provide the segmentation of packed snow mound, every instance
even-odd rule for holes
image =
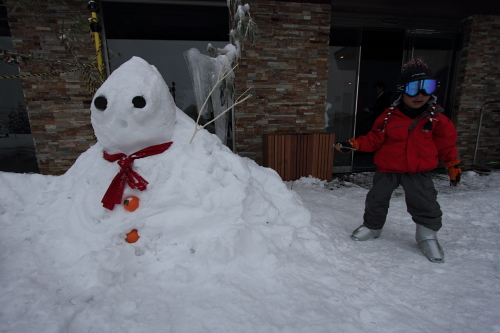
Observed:
[[[214,135],[202,130],[190,141],[196,126],[193,120],[176,107],[163,79],[156,69],[141,58],[134,57],[116,70],[96,93],[91,107],[93,124],[98,142],[78,158],[67,173],[59,177],[51,178],[47,189],[42,189],[35,203],[49,209],[40,218],[44,231],[39,237],[46,237],[42,243],[51,244],[43,252],[53,256],[54,262],[73,264],[90,252],[124,246],[133,247],[137,255],[152,252],[162,251],[182,262],[186,260],[185,256],[224,256],[225,261],[238,260],[237,252],[247,252],[252,255],[262,255],[271,246],[285,252],[295,237],[296,229],[310,225],[310,214],[294,191],[289,190],[274,170],[261,167],[251,160],[234,154]],[[103,157],[104,152],[130,154],[149,146],[163,144],[169,139],[173,142],[169,149],[161,153],[134,160],[130,168],[148,182],[146,190],[134,189],[127,185],[122,197],[137,196],[141,202],[137,211],[131,212],[116,204],[112,210],[104,209],[101,201],[113,179],[122,170],[118,162],[110,162]],[[140,239],[135,245],[125,243],[125,235],[133,229],[138,229]],[[138,95],[143,100],[137,105]]]
[[[87,319],[92,318],[101,332],[118,305],[117,313],[132,311],[139,305],[148,307],[141,299],[155,288],[163,302],[152,301],[155,307],[170,304],[183,294],[197,290],[205,294],[216,283],[231,287],[232,281],[238,281],[238,288],[261,277],[264,285],[272,285],[278,268],[286,266],[290,251],[301,247],[299,238],[309,234],[311,216],[299,196],[288,188],[275,171],[261,167],[251,160],[234,154],[214,135],[202,130],[190,141],[196,126],[192,119],[172,105],[169,91],[159,84],[154,69],[141,59],[134,58],[114,72],[97,92],[92,105],[92,121],[98,142],[79,157],[71,168],[62,176],[22,175],[0,174],[3,187],[0,197],[18,196],[19,202],[12,206],[0,206],[2,227],[10,235],[1,242],[2,264],[10,269],[3,277],[2,301],[26,300],[13,308],[2,309],[0,316],[10,331],[27,331],[31,325],[44,328],[43,332],[67,331],[78,332],[80,327],[88,327]],[[163,144],[168,139],[174,143],[162,153],[134,160],[130,167],[149,183],[143,192],[125,185],[123,198],[133,195],[140,199],[139,208],[131,213],[119,203],[112,210],[104,208],[101,201],[111,182],[121,169],[117,162],[110,162],[103,157],[104,152],[129,154],[152,145]],[[140,237],[136,243],[126,243],[125,235],[136,228]],[[43,309],[48,320],[41,324],[36,314]],[[131,102],[137,95],[146,101],[138,104]],[[75,308],[67,305],[77,306],[84,313],[75,317]],[[124,319],[124,326],[138,328]],[[30,302],[36,289],[36,304]],[[153,318],[151,324],[157,321],[164,323],[164,319]],[[56,318],[66,318],[65,324]],[[307,237],[315,240],[314,233]],[[148,82],[143,76],[153,78]]]
[[[118,205],[112,210],[105,209],[100,201],[109,184],[119,169],[119,165],[104,160],[99,142],[79,157],[71,169],[63,176],[22,175],[0,174],[4,190],[0,196],[9,206],[1,205],[0,217],[5,234],[0,243],[2,267],[2,301],[16,306],[2,308],[2,324],[9,332],[28,331],[35,326],[38,332],[54,332],[58,331],[81,332],[83,327],[88,332],[114,331],[117,327],[108,327],[108,322],[120,321],[124,332],[155,331],[174,332],[195,330],[202,331],[206,322],[193,323],[191,311],[214,311],[214,317],[220,317],[219,309],[204,309],[208,299],[223,297],[233,299],[260,280],[263,296],[278,287],[284,293],[282,282],[299,263],[290,259],[300,250],[300,258],[316,255],[303,248],[305,238],[309,247],[320,248],[316,235],[310,231],[310,214],[296,193],[289,190],[273,170],[260,167],[251,160],[237,156],[224,146],[216,136],[204,131],[198,132],[192,144],[188,143],[195,123],[184,114],[178,114],[172,139],[174,144],[164,153],[134,161],[133,169],[150,182],[143,192],[126,187],[124,196],[135,195],[140,198],[140,206],[135,212],[128,212]],[[124,236],[132,229],[138,229],[140,238],[135,244],[128,244]],[[146,315],[159,312],[175,316],[171,323],[169,317]],[[195,301],[194,294],[200,295],[200,302]]]
[[[110,211],[102,207],[101,199],[113,178],[121,168],[116,164],[103,159],[103,148],[98,143],[83,154],[66,174],[53,180],[41,196],[41,204],[49,208],[45,217],[47,237],[58,239],[60,249],[52,240],[49,252],[54,252],[54,257],[73,262],[91,251],[96,251],[115,246],[133,246],[139,255],[149,251],[168,250],[169,256],[184,254],[193,255],[219,256],[222,251],[226,260],[235,259],[236,245],[241,252],[241,243],[247,243],[245,250],[254,255],[262,254],[269,246],[268,242],[285,252],[293,240],[296,228],[309,226],[310,214],[296,193],[289,190],[275,171],[258,166],[255,162],[232,153],[216,136],[204,131],[199,131],[191,145],[189,140],[194,130],[194,122],[180,111],[173,132],[173,145],[164,153],[135,160],[132,167],[140,175],[149,182],[147,190],[141,191],[126,186],[123,197],[136,196],[140,199],[140,206],[135,212],[128,212],[119,205]],[[124,242],[125,234],[136,228],[141,238],[134,246]],[[215,254],[211,248],[222,238],[227,240],[227,233],[232,235],[231,244],[218,244]],[[64,251],[71,243],[74,248],[71,252]],[[181,262],[186,259],[182,255],[178,258]]]

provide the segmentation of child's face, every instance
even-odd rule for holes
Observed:
[[[425,96],[421,93],[419,93],[419,94],[413,97],[406,95],[408,94],[403,94],[403,103],[407,106],[412,109],[417,109],[421,107],[427,103],[430,99],[431,95]]]

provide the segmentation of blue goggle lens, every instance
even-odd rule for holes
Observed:
[[[413,97],[417,95],[421,92],[425,95],[429,95],[431,94],[436,90],[437,86],[437,80],[433,79],[424,79],[422,80],[421,80],[410,82],[405,85],[405,94],[409,95],[409,96]]]

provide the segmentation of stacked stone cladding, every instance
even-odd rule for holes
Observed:
[[[480,114],[480,110],[483,104],[487,102],[500,100],[500,16],[486,15],[474,15],[462,21],[463,43],[457,82],[455,109],[452,117],[456,125],[458,133],[458,146],[460,158],[465,166],[472,166],[476,144]],[[493,163],[500,164],[500,113],[491,113],[493,109],[500,109],[500,103],[492,103],[484,107],[482,124],[480,132],[475,164],[479,166],[487,165]]]
[[[265,134],[312,133],[324,133],[330,20],[330,5],[321,1],[313,3],[299,2],[252,0],[251,13],[259,28],[259,40],[256,46],[245,45],[236,74],[236,95],[250,87],[253,98],[235,107],[236,153],[262,163],[262,139]],[[29,77],[22,80],[40,172],[44,174],[62,174],[71,166],[79,155],[95,142],[90,121],[89,102],[93,96],[79,70],[54,76]],[[464,37],[456,90],[453,116],[459,135],[458,145],[460,156],[465,165],[472,163],[477,135],[480,109],[483,103],[500,99],[500,16],[476,15],[463,20],[462,29]],[[44,22],[36,13],[25,11],[12,0],[5,0],[14,47],[18,53],[34,55],[31,63],[21,65],[21,74],[73,69],[75,61],[90,65],[95,59],[95,49],[89,34],[83,44],[74,47],[76,59],[61,42],[58,33],[72,23],[70,17],[75,13],[86,19],[91,15],[86,8],[87,2],[67,0],[59,6],[48,0],[39,2],[49,20]],[[500,109],[500,105],[491,104],[485,108],[476,163],[500,162],[500,113],[490,113],[490,109]]]
[[[96,142],[90,121],[90,102],[92,94],[85,79],[80,71],[72,71],[56,75],[27,77],[21,79],[23,87],[39,169],[42,174],[58,175],[64,173],[74,162],[79,155]],[[67,71],[75,68],[77,62],[88,65],[95,60],[95,48],[90,34],[82,35],[83,43],[71,43],[71,53],[60,40],[61,34],[74,23],[71,18],[78,14],[86,20],[91,16],[86,1],[67,0],[63,2],[39,1],[39,12],[25,10],[14,0],[5,0],[10,28],[15,50],[22,54],[31,54],[33,59],[29,63],[20,65],[20,74],[32,74],[56,71]]]
[[[279,1],[253,0],[250,4],[250,12],[259,29],[259,38],[255,46],[245,45],[236,73],[236,96],[251,87],[249,93],[254,96],[246,102],[235,107],[235,124],[236,152],[241,156],[249,157],[261,165],[263,160],[262,145],[264,134],[321,133],[325,131],[325,111],[328,71],[330,19],[330,5],[318,3],[303,3]]]

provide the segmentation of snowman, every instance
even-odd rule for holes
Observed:
[[[124,189],[127,183],[132,189],[146,190],[148,182],[132,169],[134,159],[162,153],[170,147],[173,128],[176,117],[176,108],[174,100],[168,92],[168,87],[156,69],[140,58],[135,57],[123,65],[121,69],[115,72],[108,82],[101,87],[96,93],[91,108],[91,118],[96,136],[103,149],[103,157],[110,162],[117,162],[121,168],[111,183],[102,200],[103,206],[111,210],[123,201],[127,210],[132,211],[137,209],[140,201],[138,197],[134,196],[122,200]],[[135,228],[127,236],[127,242],[135,242],[140,238]]]
[[[2,212],[2,219],[10,229],[7,246],[3,246],[3,265],[7,266],[10,284],[5,299],[20,299],[13,311],[18,321],[48,328],[44,331],[56,331],[63,327],[70,331],[81,331],[81,327],[109,332],[108,318],[121,318],[120,327],[131,327],[131,331],[142,331],[150,327],[172,328],[170,310],[181,312],[180,321],[189,321],[182,311],[190,312],[193,306],[205,307],[202,300],[222,294],[247,293],[246,286],[252,286],[258,278],[265,292],[275,293],[275,288],[290,295],[286,282],[290,272],[321,248],[316,231],[310,225],[311,216],[296,193],[288,189],[276,172],[231,152],[216,136],[201,129],[190,143],[196,125],[192,119],[176,108],[167,86],[158,71],[144,60],[134,57],[113,72],[96,93],[91,104],[91,120],[98,141],[80,156],[66,173],[60,176],[21,175],[7,188],[30,187],[18,205]],[[21,215],[24,210],[27,217],[17,221],[9,218],[9,210]],[[126,208],[130,198],[137,198],[136,210]],[[161,309],[161,315],[148,314],[149,307]],[[194,319],[202,311],[198,310],[192,313]]]
[[[104,207],[111,210],[122,201],[125,184],[142,191],[146,189],[148,182],[132,169],[134,159],[162,153],[170,147],[173,128],[176,117],[176,108],[167,86],[155,68],[139,58],[134,58],[125,64],[122,69],[116,72],[104,86],[97,91],[91,107],[91,119],[98,140],[103,149],[103,157],[110,162],[117,161],[121,169],[111,183],[102,201]],[[123,201],[130,212],[139,207],[139,198],[133,196]],[[136,229],[127,235],[128,242],[135,242],[139,238]],[[128,82],[135,82],[131,86]]]
[[[289,191],[274,170],[258,166],[255,162],[232,153],[217,137],[204,130],[198,132],[192,143],[189,142],[196,124],[176,106],[167,86],[157,69],[139,57],[133,57],[113,72],[103,85],[96,91],[91,107],[91,119],[98,143],[82,156],[68,172],[68,177],[79,179],[86,178],[90,189],[74,194],[80,196],[86,193],[81,199],[89,209],[81,215],[88,215],[85,220],[99,221],[99,230],[104,225],[105,233],[120,235],[130,242],[142,243],[162,237],[186,236],[188,230],[197,230],[199,236],[206,232],[210,234],[219,227],[223,229],[229,224],[288,225],[294,227],[308,225],[310,214],[294,191]],[[80,169],[79,164],[88,164],[87,159],[92,159],[92,171]],[[97,225],[88,225],[94,230]],[[133,205],[132,209],[127,209],[127,205]]]

